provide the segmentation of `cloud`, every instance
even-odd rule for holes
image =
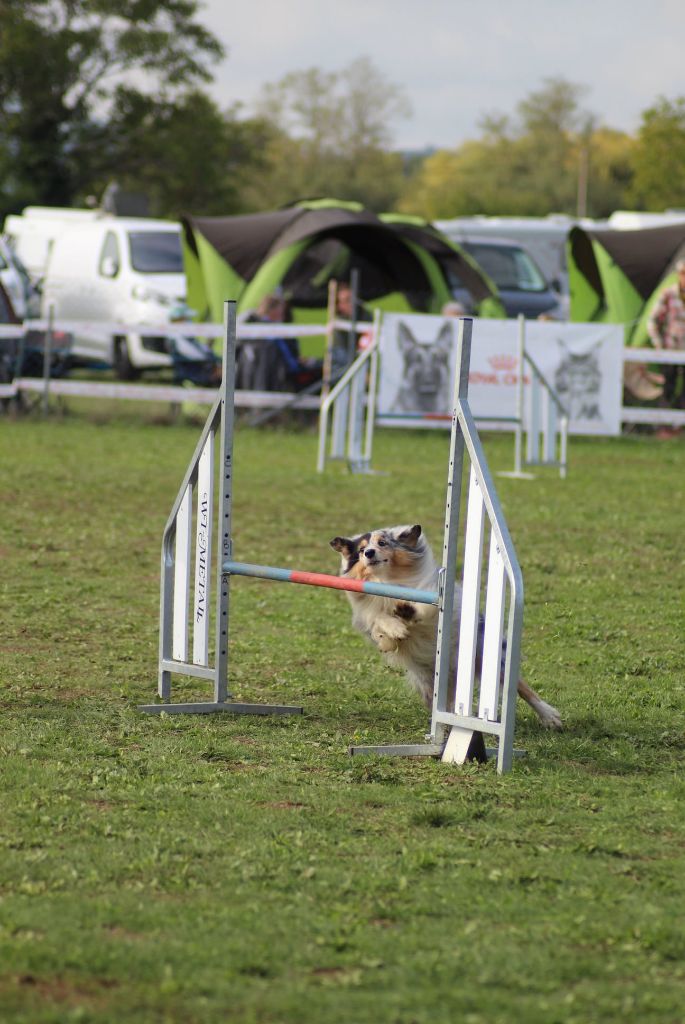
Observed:
[[[400,147],[451,146],[478,134],[479,117],[490,112],[512,113],[517,103],[549,77],[560,77],[590,87],[584,104],[609,126],[633,132],[638,126],[640,113],[661,94],[672,98],[685,92],[682,73],[685,32],[685,8],[680,0],[654,0],[648,5],[631,5],[622,0],[494,0],[487,4],[470,0],[350,0],[334,8],[317,0],[261,0],[240,7],[239,14],[223,0],[207,0],[199,18],[223,40],[230,54],[217,72],[212,94],[223,107],[241,100],[249,111],[264,83],[277,81],[288,72],[314,67],[336,71],[365,54],[390,81],[403,87],[413,107],[413,118],[395,125],[395,141]]]

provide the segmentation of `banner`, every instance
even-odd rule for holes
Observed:
[[[620,434],[623,361],[623,327],[619,325],[566,323],[550,321],[525,321],[525,350],[568,411],[571,434],[614,435]],[[388,314],[383,319],[380,347],[381,361],[376,419],[383,425],[439,427],[450,423],[455,366],[458,319],[435,316]],[[469,381],[469,403],[475,419],[514,420],[517,414],[517,388],[519,377],[519,323],[515,320],[474,320]],[[524,367],[524,383],[530,383],[530,366]]]

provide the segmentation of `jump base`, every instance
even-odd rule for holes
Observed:
[[[425,756],[440,757],[443,750],[443,744],[410,744],[355,746],[349,746],[348,751],[351,756],[374,755],[392,756],[419,757]]]
[[[303,706],[257,704],[234,702],[210,702],[178,703],[143,705],[138,707],[139,711],[151,714],[158,714],[162,713],[171,714],[205,714],[219,712],[227,712],[235,714],[258,715],[303,714]]]
[[[351,746],[347,749],[350,756],[364,756],[373,755],[380,756],[423,757],[428,756],[441,759],[446,762],[461,763],[466,760],[476,760],[482,763],[492,758],[498,758],[498,747],[485,747],[481,733],[473,734],[472,740],[467,747],[467,756],[461,761],[457,761],[449,756],[445,757],[447,744],[426,743],[422,744],[398,744]],[[513,749],[512,753],[514,758],[521,758],[527,756],[527,751],[520,749]],[[476,737],[481,737],[479,742]]]

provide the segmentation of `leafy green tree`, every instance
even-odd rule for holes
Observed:
[[[634,174],[634,162],[635,140],[627,134],[607,127],[601,127],[594,130],[588,138],[579,137],[576,148],[576,159],[580,167],[583,159],[587,160],[587,178],[586,209],[587,215],[597,218],[605,218],[618,209],[625,208],[629,201],[629,196]]]
[[[262,117],[272,126],[273,134],[266,152],[268,170],[256,176],[252,190],[252,201],[261,196],[262,206],[278,205],[304,197],[332,195],[338,198],[358,200],[373,209],[391,209],[395,204],[405,180],[401,154],[389,152],[392,123],[411,112],[403,90],[380,73],[369,58],[361,57],[339,72],[325,72],[317,68],[294,72],[263,88],[258,109]]]
[[[172,100],[154,97],[121,87],[115,95],[108,127],[108,137],[101,170],[93,182],[94,192],[100,195],[113,176],[122,189],[146,194],[154,215],[175,218],[184,213],[199,213],[205,215],[226,215],[246,210],[244,193],[251,184],[252,176],[265,165],[263,153],[272,133],[269,126],[257,120],[241,120],[239,107],[222,113],[211,99],[200,90],[191,90]]]
[[[516,105],[514,118],[501,114],[486,115],[480,122],[481,136],[453,150],[439,151],[428,157],[406,187],[401,200],[401,207],[435,219],[474,214],[545,215],[551,212],[577,213],[579,202],[585,203],[585,212],[599,216],[620,204],[630,180],[628,137],[596,126],[596,119],[582,109],[580,103],[584,88],[560,78],[552,78]]]
[[[635,175],[631,192],[631,197],[636,207],[653,211],[661,211],[667,208],[685,208],[685,95],[672,100],[662,97],[651,107],[643,112],[641,125],[637,135],[634,157]]]
[[[210,79],[208,66],[224,54],[220,42],[196,20],[197,0],[0,0],[0,152],[6,154],[0,166],[0,212],[20,208],[29,202],[66,206],[87,190],[100,165],[108,140],[108,118],[116,91],[134,73],[148,83],[151,91],[170,100],[182,89]]]

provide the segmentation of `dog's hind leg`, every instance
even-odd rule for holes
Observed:
[[[541,698],[524,680],[520,679],[517,687],[519,696],[528,703],[538,716],[543,727],[555,730],[561,730],[563,727],[561,716],[559,711]]]

